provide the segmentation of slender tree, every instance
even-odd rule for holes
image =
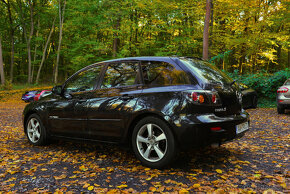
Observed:
[[[2,51],[1,36],[0,39],[0,70],[1,84],[4,85],[5,83],[4,69],[3,68],[4,64],[3,63]]]
[[[34,21],[33,19],[34,15],[33,17],[34,12],[33,14],[34,7],[33,2],[32,4],[31,0],[28,0],[29,5],[30,9],[30,31],[29,36],[27,40],[27,44],[28,60],[28,83],[30,84],[32,79],[31,78],[32,63],[31,56],[31,41],[33,36],[34,28]]]
[[[17,26],[15,27],[14,28],[14,23],[12,15],[11,1],[8,0],[7,3],[5,0],[1,0],[6,6],[7,7],[7,11],[9,20],[9,26],[10,40],[11,48],[10,65],[10,82],[13,82],[14,62],[14,51],[15,53],[14,44],[14,38],[15,30]]]
[[[211,14],[211,8],[212,0],[206,0],[206,12],[204,24],[203,41],[203,59],[208,60],[209,56],[209,30]]]
[[[42,58],[38,71],[36,79],[36,81],[34,82],[38,83],[39,81],[39,79],[42,67],[44,63],[46,56],[46,52],[48,45],[50,41],[51,36],[54,29],[55,22],[56,18],[53,20],[53,23],[50,31],[45,45],[43,51]]]
[[[59,64],[60,54],[62,39],[63,26],[64,20],[64,16],[66,4],[66,0],[64,0],[63,6],[61,6],[61,0],[59,0],[59,39],[57,53],[57,58],[54,70],[54,83],[56,84],[58,80],[58,70]]]

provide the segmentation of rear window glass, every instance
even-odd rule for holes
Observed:
[[[233,80],[227,75],[216,67],[205,61],[198,60],[194,59],[181,59],[181,60],[193,73],[202,78],[207,80],[212,83],[223,83],[221,84],[227,83],[231,83]]]
[[[137,76],[138,72],[138,63],[134,62],[130,63],[126,63],[125,62],[121,63],[117,63],[109,64],[104,77],[101,87],[102,88],[120,87],[129,86],[140,84],[139,77]]]
[[[181,85],[190,84],[190,82],[188,78],[188,76],[185,72],[181,70],[177,70],[173,65],[165,62],[155,61],[145,61],[141,64],[142,66],[143,78],[146,85],[162,86],[171,85]]]
[[[286,85],[290,85],[290,80],[288,80],[283,84]]]

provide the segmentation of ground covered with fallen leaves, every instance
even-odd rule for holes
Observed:
[[[47,146],[31,146],[23,133],[22,118],[22,111],[26,104],[20,101],[20,94],[5,102],[0,102],[0,192],[25,193],[37,192],[68,193],[92,192],[103,193],[109,192],[120,193],[150,192],[155,193],[161,192],[180,193],[206,192],[225,193],[231,192],[248,193],[289,193],[289,175],[290,115],[289,110],[286,114],[278,115],[275,108],[261,108],[247,110],[251,116],[251,127],[249,132],[241,139],[222,145],[219,149],[208,148],[182,153],[174,164],[169,168],[161,170],[153,169],[142,166],[129,148],[117,145],[68,142],[64,141],[56,141]]]

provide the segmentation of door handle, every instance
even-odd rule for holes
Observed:
[[[77,103],[81,103],[79,104],[86,102],[88,100],[84,99],[81,99],[77,100]]]
[[[134,98],[135,97],[127,94],[125,94],[121,96],[121,99],[124,100],[129,100]]]

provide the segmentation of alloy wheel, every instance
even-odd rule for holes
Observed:
[[[40,140],[41,132],[40,124],[38,120],[34,118],[31,118],[28,123],[27,128],[27,134],[29,139],[32,143],[36,143]]]
[[[138,151],[142,157],[146,160],[150,162],[157,162],[161,160],[165,155],[167,151],[168,144],[166,135],[162,129],[157,125],[152,123],[147,123],[140,128],[137,134],[136,141],[136,143]]]

